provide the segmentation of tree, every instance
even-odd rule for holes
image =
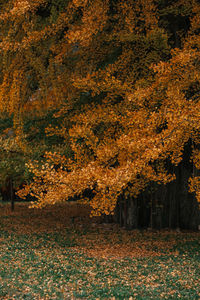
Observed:
[[[123,212],[132,223],[137,214],[137,207],[135,200],[145,189],[152,190],[162,184],[167,185],[178,176],[186,147],[191,144],[190,152],[195,172],[199,169],[199,71],[199,15],[200,9],[198,1],[193,1],[189,4],[183,0],[178,1],[174,4],[167,4],[167,1],[108,1],[98,0],[93,6],[90,1],[74,1],[68,2],[64,12],[58,15],[54,24],[48,16],[48,24],[38,30],[36,34],[28,28],[28,38],[22,39],[18,46],[22,52],[31,48],[31,42],[35,47],[40,43],[43,57],[43,47],[48,45],[48,65],[40,76],[37,92],[41,103],[46,99],[47,106],[56,98],[62,107],[56,116],[65,120],[60,128],[47,128],[48,134],[59,133],[68,143],[70,139],[73,154],[69,159],[60,153],[46,152],[42,168],[35,161],[27,164],[34,177],[32,182],[18,193],[23,198],[29,193],[39,199],[34,205],[41,207],[47,204],[65,200],[76,195],[84,195],[85,189],[93,190],[92,197],[81,200],[91,205],[93,209],[92,215],[113,214],[120,196],[124,199]],[[43,17],[49,9],[47,2],[30,2],[33,19],[38,17],[38,11],[35,7],[43,8]],[[191,174],[190,191],[195,193],[199,200],[199,177]],[[16,10],[16,19],[19,23],[19,14],[25,22],[19,6]],[[166,16],[169,14],[176,27],[166,23]],[[24,86],[24,77],[16,73],[15,77],[21,80],[20,88]],[[16,91],[16,80],[12,77],[11,83]],[[60,22],[65,24],[65,30],[61,29]],[[61,30],[62,33],[59,40],[55,40]],[[25,56],[32,60],[32,56],[26,52]],[[2,48],[4,53],[7,49],[4,42]],[[13,9],[8,8],[10,18]],[[12,45],[12,38],[7,45]],[[22,100],[27,97],[22,93]],[[180,11],[185,21],[181,18]],[[27,74],[26,69],[22,74]]]

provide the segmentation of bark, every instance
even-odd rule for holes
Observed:
[[[11,211],[14,211],[14,200],[15,202],[14,196],[13,181],[14,180],[10,179],[10,195],[11,207]]]
[[[133,198],[134,197],[129,197],[127,202],[128,206],[127,209],[127,213],[126,228],[129,229],[137,228],[138,226],[138,210],[137,199]]]
[[[114,221],[120,224],[120,226],[124,226],[128,229],[139,228],[145,228],[149,227],[157,229],[168,228],[177,229],[175,228],[197,230],[200,223],[200,214],[199,205],[194,195],[188,192],[188,179],[194,172],[194,167],[190,160],[191,149],[191,144],[189,141],[184,150],[182,162],[178,166],[172,167],[169,162],[167,167],[170,172],[174,172],[176,176],[176,180],[165,185],[159,185],[155,183],[151,183],[146,190],[139,195],[136,199],[128,197],[126,201],[125,200],[123,194],[119,197],[115,211]],[[200,174],[200,171],[195,169],[196,175]]]

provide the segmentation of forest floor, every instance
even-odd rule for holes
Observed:
[[[0,299],[130,299],[200,299],[200,232],[178,232],[164,230],[157,232],[152,232],[144,230],[135,230],[127,231],[114,224],[101,224],[98,218],[88,219],[88,209],[75,204],[68,204],[49,207],[43,210],[29,209],[27,204],[17,203],[14,212],[10,211],[10,205],[0,205]]]

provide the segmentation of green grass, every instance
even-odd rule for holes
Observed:
[[[60,218],[56,227],[53,213],[32,211],[19,208],[18,211],[12,213],[5,211],[0,214],[0,299],[200,299],[200,234],[191,232],[179,233],[170,232],[162,233],[153,233],[137,231],[127,232],[117,227],[110,231],[103,229],[98,224],[94,229],[88,222],[78,223],[72,226],[68,222],[59,223]],[[136,254],[141,249],[141,255]],[[117,247],[117,252],[113,250]]]

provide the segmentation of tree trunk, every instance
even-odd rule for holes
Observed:
[[[126,228],[129,229],[137,228],[138,226],[138,212],[137,199],[136,199],[132,197],[128,197],[127,217],[126,224]]]
[[[11,211],[14,211],[14,192],[13,185],[13,181],[10,177],[10,195],[11,207]]]
[[[124,226],[128,229],[140,227],[144,228],[149,227],[160,229],[168,227],[174,229],[178,228],[183,229],[188,229],[197,230],[200,223],[200,212],[198,204],[194,194],[189,193],[188,182],[189,177],[194,173],[194,167],[191,162],[190,159],[192,149],[191,146],[190,140],[185,147],[183,154],[183,159],[179,165],[173,167],[170,162],[166,163],[168,171],[176,174],[176,180],[171,182],[166,185],[160,185],[154,182],[150,183],[148,187],[135,199],[128,196],[126,201],[123,192],[117,202],[118,212],[115,217],[115,220],[122,226]],[[199,175],[200,171],[195,169],[195,175]]]

